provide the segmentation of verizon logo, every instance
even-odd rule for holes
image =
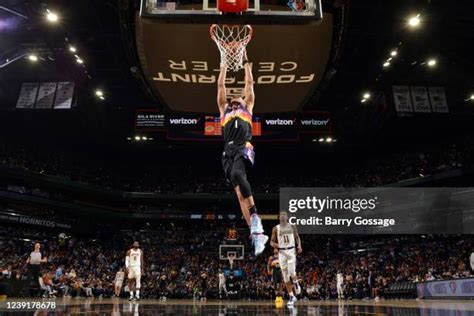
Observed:
[[[301,120],[301,124],[303,125],[310,126],[325,126],[329,123],[329,119],[325,120],[320,120],[311,119],[307,120]]]
[[[170,124],[175,125],[195,125],[198,123],[198,119],[189,119],[185,118],[181,117],[183,118],[169,119]]]
[[[279,119],[276,119],[272,120],[265,120],[265,122],[267,125],[280,126],[284,126],[282,125],[289,126],[295,125],[294,124],[294,120],[290,119],[286,120]]]

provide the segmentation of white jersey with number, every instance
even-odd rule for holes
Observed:
[[[278,242],[279,254],[278,252],[279,263],[282,270],[283,281],[286,283],[290,282],[290,278],[296,278],[296,258],[295,239],[294,228],[290,224],[282,225],[280,224],[276,226],[276,230]]]
[[[131,250],[130,248],[129,261],[129,266],[132,267],[141,267],[141,261],[142,251],[139,249],[136,250],[132,248]]]
[[[339,285],[342,285],[344,280],[343,274],[341,273],[337,273],[336,277],[337,281],[338,286]]]
[[[295,239],[293,227],[289,224],[287,224],[283,226],[279,224],[275,227],[277,227],[278,247],[281,248],[288,248],[295,247]]]

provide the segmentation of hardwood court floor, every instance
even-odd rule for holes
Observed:
[[[165,302],[157,300],[143,300],[136,302],[120,299],[73,299],[35,299],[8,299],[0,301],[0,315],[112,315],[131,315],[135,316],[152,315],[266,315],[335,315],[339,316],[348,315],[418,315],[455,316],[474,315],[474,301],[461,300],[382,300],[377,302],[372,300],[330,301],[298,301],[293,308],[287,308],[286,303],[282,306],[276,306],[273,301],[216,301],[198,302],[190,300],[169,300]],[[12,303],[31,302],[56,302],[56,307],[42,310],[22,308],[16,303],[16,308],[12,309]]]

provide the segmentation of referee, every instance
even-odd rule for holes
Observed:
[[[36,286],[40,287],[40,282],[39,282],[41,267],[41,263],[45,263],[47,262],[47,258],[46,257],[42,258],[42,255],[40,251],[41,250],[41,246],[39,243],[35,243],[34,248],[34,249],[30,254],[27,260],[28,268],[28,272],[30,280],[30,284],[31,286],[31,281],[34,280],[35,288]]]

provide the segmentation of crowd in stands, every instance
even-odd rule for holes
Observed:
[[[34,242],[41,242],[43,256],[47,257],[48,263],[42,265],[40,296],[109,297],[113,295],[114,278],[117,271],[124,266],[124,259],[126,251],[134,240],[139,241],[144,252],[145,266],[141,292],[143,298],[156,298],[163,295],[160,280],[165,275],[165,295],[170,298],[218,297],[218,269],[228,269],[228,262],[218,259],[218,244],[224,239],[226,224],[214,221],[183,224],[164,223],[148,231],[119,231],[101,236],[80,236],[30,228],[1,226],[0,233],[0,268],[4,279],[28,280],[28,268],[26,261]],[[470,276],[469,257],[474,245],[474,238],[468,235],[458,236],[346,236],[302,235],[303,253],[298,256],[297,270],[303,290],[301,297],[309,299],[327,299],[336,298],[336,272],[342,272],[345,279],[344,289],[346,299],[385,297],[385,291],[392,283],[404,281],[415,282],[427,280],[461,278]],[[242,270],[244,276],[237,279],[240,299],[271,299],[275,292],[265,264],[272,251],[268,249],[256,259],[246,255],[245,260],[235,262],[234,270]],[[240,242],[250,249],[249,241],[241,235]],[[203,277],[207,288],[203,293]],[[23,292],[24,296],[33,295],[29,292]]]
[[[100,160],[64,152],[33,150],[22,146],[2,145],[0,149],[0,166],[19,168],[36,173],[62,177],[77,182],[97,185],[106,188],[128,191],[170,194],[189,193],[233,193],[225,182],[217,156],[215,163],[204,166],[198,163],[189,162],[133,163],[109,161],[105,159]],[[473,146],[466,144],[450,145],[413,150],[395,154],[390,153],[369,155],[361,159],[354,157],[339,158],[339,163],[334,165],[329,162],[311,159],[302,160],[297,163],[285,163],[285,168],[281,168],[281,163],[277,162],[267,161],[250,174],[253,190],[257,193],[277,193],[280,187],[289,186],[344,187],[360,187],[385,185],[412,178],[417,178],[474,165]],[[34,192],[40,195],[46,193]]]

